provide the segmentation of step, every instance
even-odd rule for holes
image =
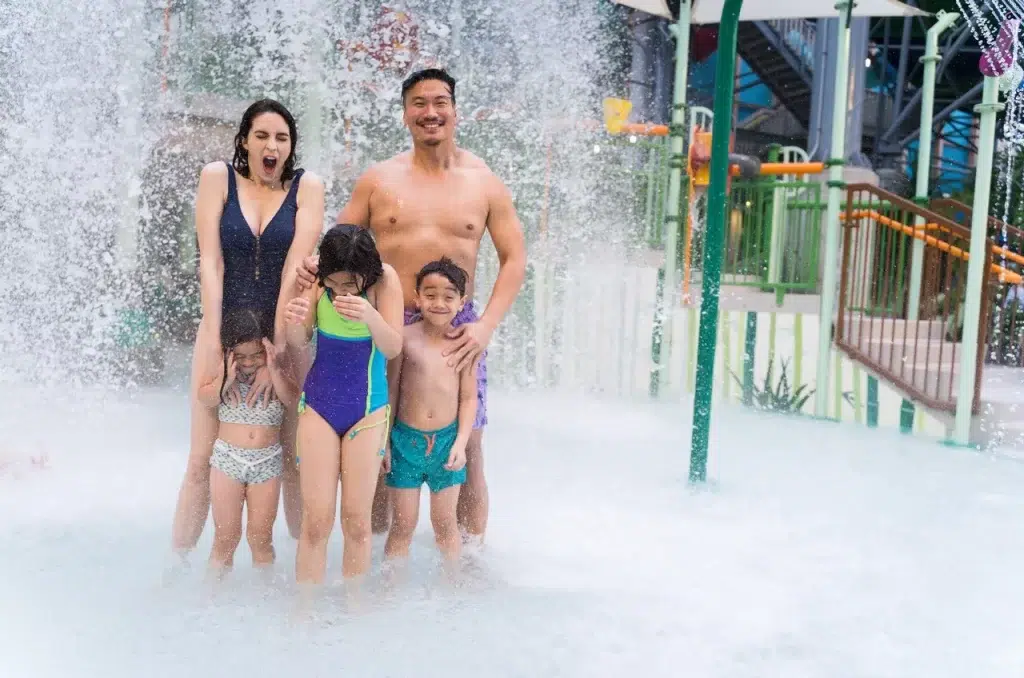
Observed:
[[[880,365],[887,366],[894,371],[901,369],[901,365],[917,368],[938,367],[954,367],[958,369],[962,350],[962,344],[932,340],[906,344],[891,341],[887,338],[862,338],[858,340],[848,340],[846,344],[851,345]]]
[[[877,373],[879,377],[889,381],[887,374],[891,370],[898,379],[891,382],[893,387],[906,392],[908,396],[915,397],[919,394],[942,403],[956,403],[959,368],[955,365],[904,365],[900,367],[890,367],[887,361],[876,361],[870,357],[851,356],[851,358]],[[911,388],[916,394],[910,393]],[[845,347],[839,347],[841,351]]]
[[[903,343],[912,343],[919,337],[923,340],[942,340],[945,334],[945,320],[933,320],[911,321],[882,317],[847,316],[844,321],[844,337],[885,338]]]

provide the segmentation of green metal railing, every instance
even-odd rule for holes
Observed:
[[[821,201],[822,184],[807,181],[761,178],[753,180],[735,180],[731,182],[727,203],[725,240],[722,259],[722,284],[758,287],[766,291],[812,293],[818,290],[821,222],[826,205]],[[704,232],[703,225],[706,221],[706,202],[701,195],[696,201],[689,222],[692,227],[690,261],[695,275],[699,275],[698,263],[703,258]],[[688,202],[682,206],[683,215],[691,208]]]

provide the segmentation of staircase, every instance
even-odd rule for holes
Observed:
[[[809,128],[810,120],[813,70],[814,22],[802,19],[795,20],[740,22],[738,36],[738,52],[758,77],[805,128]]]
[[[952,413],[956,410],[961,373],[960,356],[970,231],[951,220],[874,186],[849,184],[846,204],[859,206],[844,213],[840,288],[835,338],[837,348],[881,378],[907,398],[935,413]],[[992,310],[991,297],[1001,278],[1016,274],[994,265],[991,240],[984,254],[988,282],[983,288],[979,320],[981,324],[980,346],[984,347]],[[911,256],[915,243],[922,243],[924,256],[919,303],[913,314],[910,307]],[[980,350],[974,363],[975,385],[971,406],[973,413],[980,414],[982,371],[986,351]]]

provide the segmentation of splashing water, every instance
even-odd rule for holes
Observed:
[[[1017,170],[1018,156],[1024,144],[1024,90],[1020,87],[1024,79],[1024,67],[1020,64],[1024,58],[1024,52],[1021,48],[1019,31],[1021,18],[1024,14],[1024,5],[1018,0],[1004,0],[987,3],[982,7],[974,0],[957,0],[958,7],[966,18],[973,36],[982,49],[983,54],[979,65],[983,75],[996,76],[1000,79],[1000,89],[1005,95],[1005,110],[1001,138],[997,148],[1001,149],[1004,159],[999,165],[995,188],[996,200],[1002,204],[994,206],[993,212],[1001,215],[1001,225],[998,244],[1002,247],[1000,262],[1004,270],[1009,270],[1011,266],[1006,255],[1009,245],[1008,224],[1010,220],[1013,191],[1012,180]],[[996,340],[991,343],[994,351],[999,344],[1003,326],[1002,317],[1006,287],[999,285],[994,311],[993,326]]]
[[[328,224],[347,199],[352,182],[369,165],[407,147],[398,98],[400,80],[414,68],[443,64],[459,79],[460,145],[481,156],[512,189],[530,249],[531,274],[523,294],[493,344],[495,379],[522,383],[534,378],[527,366],[536,342],[532,281],[535,270],[550,269],[568,279],[565,267],[597,254],[621,261],[635,217],[625,208],[631,187],[612,178],[609,169],[623,165],[623,154],[593,154],[595,133],[582,123],[599,117],[601,96],[618,93],[609,83],[622,83],[625,24],[611,2],[539,0],[495,4],[484,0],[379,0],[183,1],[106,0],[88,5],[41,0],[0,5],[0,148],[12,171],[0,190],[0,348],[5,356],[0,381],[66,381],[70,378],[114,385],[160,373],[168,346],[190,347],[199,310],[192,202],[199,169],[206,162],[229,159],[241,110],[256,97],[278,97],[300,122],[299,163],[326,179]],[[489,291],[498,263],[487,241],[481,247],[481,290]]]

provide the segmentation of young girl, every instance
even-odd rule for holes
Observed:
[[[280,428],[286,408],[294,407],[297,397],[297,386],[279,367],[272,339],[272,318],[267,318],[255,310],[241,309],[228,313],[222,324],[221,335],[224,352],[224,368],[222,373],[203,384],[198,391],[199,399],[209,407],[217,407],[219,427],[211,459],[211,501],[215,532],[209,567],[212,574],[219,577],[232,567],[234,554],[241,538],[243,504],[247,507],[247,537],[255,567],[268,568],[273,565],[275,557],[271,532],[277,515],[280,482],[283,466]],[[259,401],[251,407],[245,401],[256,373],[264,366],[268,368],[277,398],[268,402]],[[223,394],[233,386],[240,390],[241,398],[237,404],[225,402]]]
[[[297,581],[301,584],[321,584],[325,575],[327,542],[335,520],[339,474],[341,482],[341,524],[344,541],[343,575],[347,582],[366,573],[371,561],[371,509],[385,445],[389,419],[386,361],[399,356],[402,347],[403,297],[399,278],[392,267],[382,264],[371,232],[353,225],[338,225],[329,230],[320,244],[319,283],[290,302],[285,312],[288,345],[301,351],[307,347],[315,327],[317,331],[316,355],[300,396],[297,438],[302,515],[297,557]]]

